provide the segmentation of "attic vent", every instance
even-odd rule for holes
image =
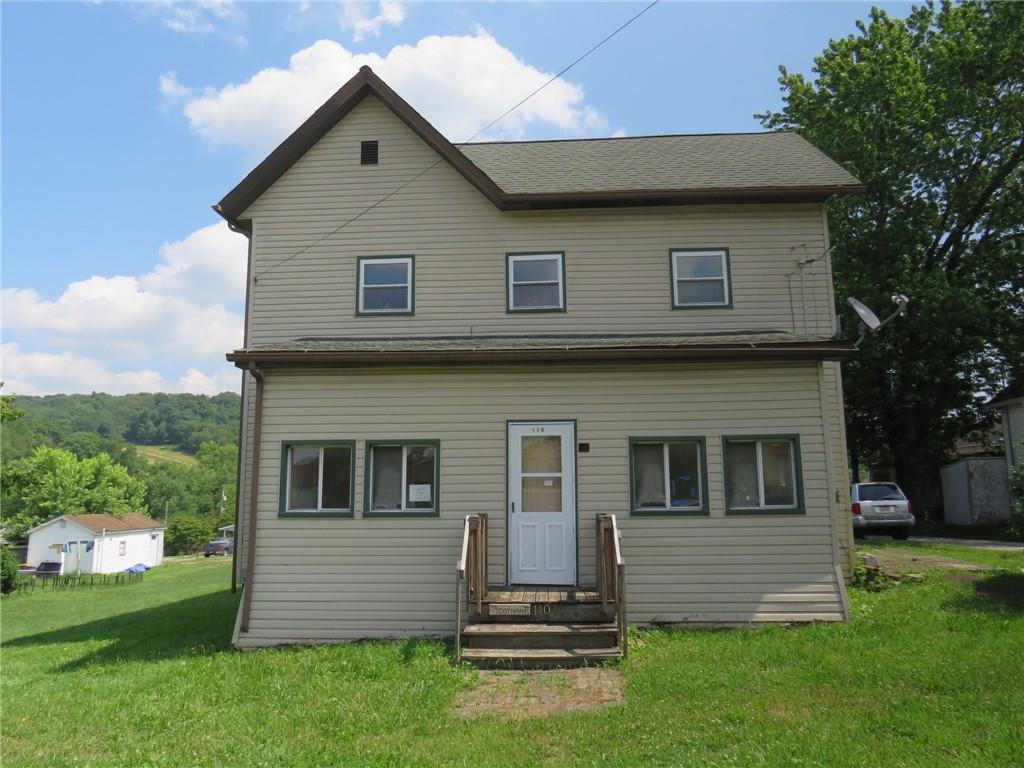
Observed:
[[[378,141],[375,140],[371,141],[362,141],[361,146],[360,161],[362,165],[374,165],[378,164]]]

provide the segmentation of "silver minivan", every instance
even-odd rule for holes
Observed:
[[[895,539],[906,539],[909,533],[909,528],[915,524],[911,503],[897,484],[889,482],[864,482],[851,485],[851,501],[853,526],[855,534],[867,531],[877,532],[891,535]]]

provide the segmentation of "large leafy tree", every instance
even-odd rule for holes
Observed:
[[[837,295],[849,329],[857,323],[841,298],[856,295],[880,311],[890,308],[890,295],[902,291],[913,298],[909,315],[865,342],[859,357],[844,368],[849,443],[854,470],[863,459],[890,461],[913,497],[920,499],[957,438],[985,425],[990,416],[981,407],[985,397],[1010,376],[1024,374],[1024,44],[1024,3],[968,3],[916,6],[907,19],[893,18],[875,8],[867,23],[857,22],[859,34],[833,41],[815,61],[815,79],[781,69],[784,109],[759,116],[767,128],[793,128],[859,177],[867,187],[867,194],[829,202]]]
[[[125,467],[115,463],[104,452],[82,460],[69,451],[47,447],[38,447],[29,458],[3,465],[2,523],[5,529],[5,537],[14,541],[35,525],[62,514],[107,513],[118,515],[142,509],[146,488],[143,482],[131,476]]]

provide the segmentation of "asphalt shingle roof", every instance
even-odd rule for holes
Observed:
[[[120,516],[104,513],[95,514],[67,515],[67,519],[79,524],[96,533],[102,533],[104,529],[108,532],[116,532],[165,528],[165,525],[142,514],[130,512]]]
[[[483,143],[463,145],[458,148],[506,193],[555,193],[610,192],[628,190],[712,190],[856,186],[860,181],[794,131],[761,133],[653,136],[579,140]]]

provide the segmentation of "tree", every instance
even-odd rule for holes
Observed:
[[[793,128],[856,175],[868,187],[865,195],[833,200],[828,203],[837,296],[854,295],[885,311],[892,293],[903,292],[912,298],[910,314],[864,344],[858,358],[844,367],[849,446],[855,474],[863,456],[891,462],[910,496],[919,500],[957,438],[989,423],[991,416],[980,405],[1008,378],[1024,374],[1024,104],[1024,4],[1011,3],[916,6],[906,20],[890,18],[883,10],[873,9],[869,23],[858,22],[859,35],[833,41],[815,61],[816,81],[782,69],[783,111],[758,115],[767,128]],[[857,320],[841,302],[847,327],[854,328]]]
[[[143,482],[131,476],[125,467],[115,463],[104,453],[82,460],[69,451],[47,447],[38,447],[27,459],[2,465],[2,520],[7,538],[16,539],[24,536],[27,530],[44,521],[63,514],[106,513],[118,515],[142,509],[146,489]]]
[[[24,411],[14,406],[13,403],[15,399],[15,395],[2,395],[0,398],[0,424],[4,424],[16,421],[24,414]]]
[[[189,553],[197,551],[200,546],[215,537],[215,528],[212,522],[194,515],[179,515],[171,520],[165,532],[165,546],[173,553]]]
[[[0,593],[7,594],[13,591],[17,585],[18,579],[18,560],[8,547],[4,546],[0,548]]]

